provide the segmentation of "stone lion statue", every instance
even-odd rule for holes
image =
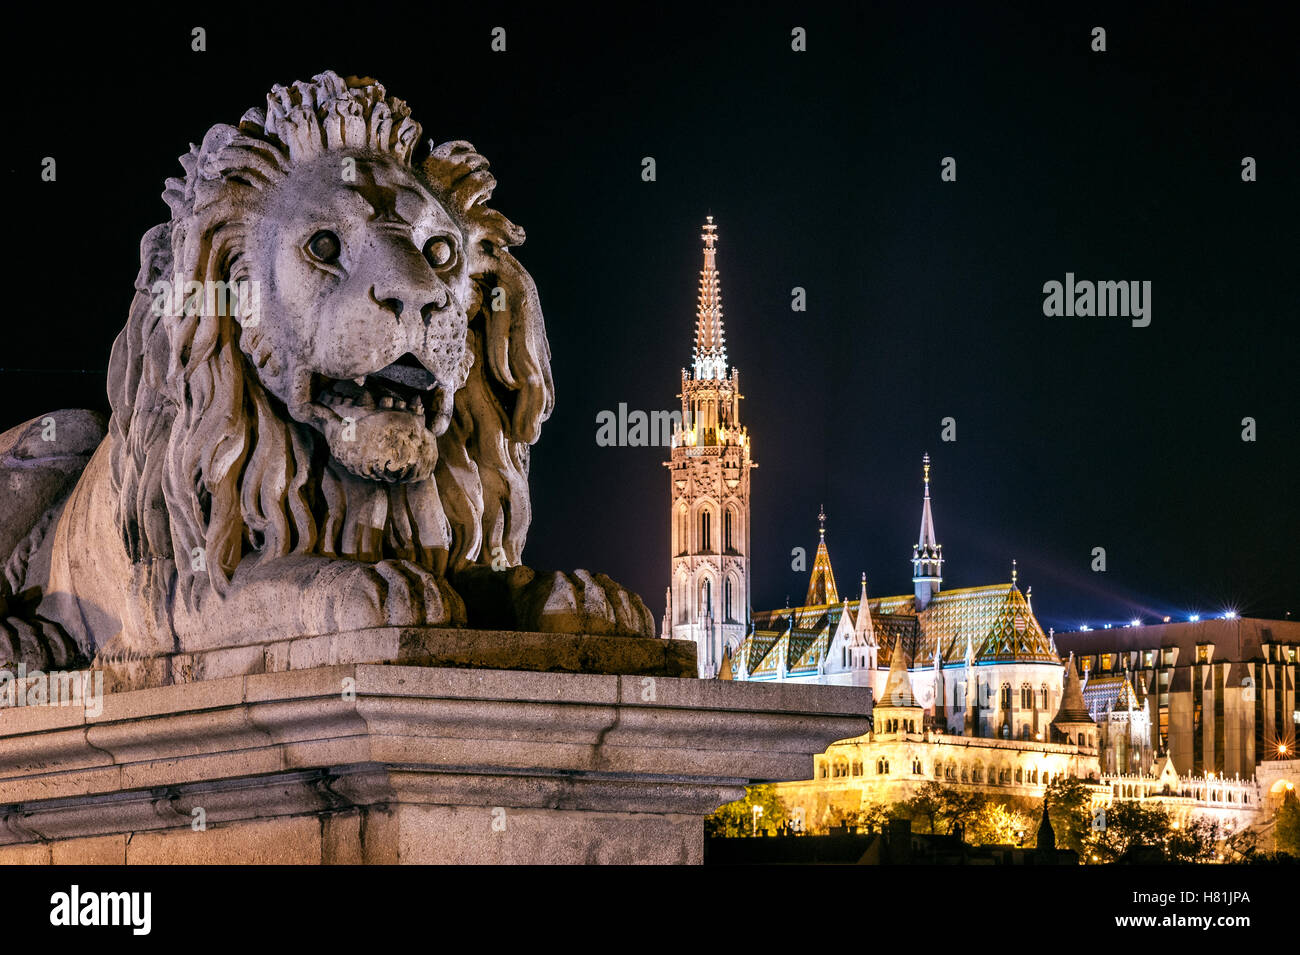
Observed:
[[[549,347],[534,281],[509,250],[523,242],[524,232],[486,204],[495,186],[486,161],[465,141],[421,148],[420,128],[405,105],[376,81],[325,74],[270,91],[265,108],[248,111],[237,126],[217,125],[180,161],[186,174],[165,184],[171,220],[146,232],[130,315],[112,350],[108,386],[112,415],[106,426],[93,412],[58,411],[0,434],[0,472],[10,493],[0,515],[0,556],[8,556],[0,596],[0,663],[69,667],[102,655],[183,653],[383,626],[427,625],[653,635],[653,621],[642,600],[603,575],[538,573],[519,565],[530,516],[528,454],[554,404]]]

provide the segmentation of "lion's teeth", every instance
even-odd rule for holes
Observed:
[[[408,408],[413,414],[422,415],[424,414],[424,407],[421,399],[417,394],[408,404]]]
[[[392,397],[388,396],[382,396],[379,400],[379,408],[391,409],[394,403]]]
[[[359,376],[352,379],[354,383],[361,387],[365,387],[366,380],[365,376]]]

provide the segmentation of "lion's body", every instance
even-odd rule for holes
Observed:
[[[509,604],[515,625],[549,629],[580,625],[599,632],[653,633],[653,622],[641,601],[604,577],[498,573],[519,565],[530,516],[527,455],[553,405],[549,349],[533,280],[508,250],[524,233],[485,204],[494,185],[485,160],[463,141],[432,146],[417,164],[419,131],[406,106],[374,82],[326,74],[270,92],[265,110],[250,110],[237,127],[217,125],[181,160],[187,175],[166,184],[171,219],[146,233],[129,319],[114,345],[108,380],[112,416],[102,443],[82,438],[74,456],[52,466],[43,496],[29,493],[11,518],[33,555],[0,594],[12,658],[47,666],[69,658],[182,653],[382,625],[473,623],[475,615],[450,581],[461,578],[472,593]],[[239,289],[237,310],[212,306],[212,289]]]

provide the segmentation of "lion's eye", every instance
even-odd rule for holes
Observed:
[[[429,239],[424,246],[423,253],[431,265],[436,269],[443,269],[453,261],[455,253],[454,247],[448,238],[441,236],[436,236]]]
[[[327,230],[322,230],[315,233],[309,240],[306,247],[309,254],[321,262],[333,264],[337,262],[341,249],[341,243],[336,234]]]

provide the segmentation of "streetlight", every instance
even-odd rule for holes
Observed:
[[[756,837],[757,824],[758,820],[763,814],[763,807],[756,805],[752,806],[752,820],[751,835]]]

